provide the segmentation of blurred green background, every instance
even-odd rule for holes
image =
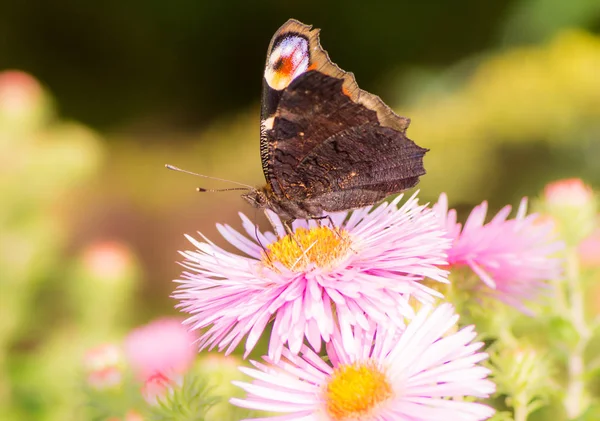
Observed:
[[[175,311],[169,295],[179,271],[177,250],[190,248],[182,234],[200,231],[220,245],[215,222],[240,226],[237,212],[244,212],[266,227],[263,216],[247,206],[236,193],[196,194],[195,186],[213,188],[229,186],[164,170],[165,162],[205,174],[257,185],[264,184],[258,151],[259,99],[266,49],[274,31],[291,16],[321,29],[321,42],[336,64],[355,73],[359,86],[383,97],[399,114],[412,118],[409,137],[431,150],[426,158],[427,173],[420,185],[423,200],[435,200],[441,191],[447,192],[453,205],[466,208],[488,198],[494,207],[515,202],[524,195],[536,195],[549,180],[576,176],[598,188],[600,181],[600,1],[531,0],[388,2],[343,1],[263,2],[140,1],[96,3],[62,0],[55,2],[3,2],[0,17],[0,371],[0,419],[75,419],[70,385],[77,372],[72,357],[93,344],[118,338],[134,325]]]

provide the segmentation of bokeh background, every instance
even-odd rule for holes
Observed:
[[[260,91],[266,48],[274,31],[291,16],[321,29],[321,43],[339,67],[354,72],[360,87],[379,95],[400,114],[412,118],[408,136],[432,151],[426,157],[427,174],[420,184],[422,200],[435,201],[440,192],[447,192],[454,207],[466,209],[487,198],[496,209],[525,195],[535,196],[547,181],[576,175],[592,186],[600,187],[600,1],[527,0],[390,2],[339,1],[265,2],[138,1],[97,3],[63,0],[56,2],[3,2],[0,20],[0,338],[0,420],[73,420],[78,402],[71,385],[79,370],[74,358],[92,344],[119,338],[132,327],[158,316],[177,314],[169,297],[179,273],[177,250],[190,248],[182,234],[200,231],[220,245],[215,222],[240,226],[237,213],[241,211],[266,227],[263,216],[247,206],[237,193],[195,193],[195,187],[221,188],[229,185],[165,170],[166,162],[203,174],[259,185],[264,184],[258,149]]]

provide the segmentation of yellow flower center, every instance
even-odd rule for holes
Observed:
[[[350,365],[344,365],[336,368],[324,391],[326,410],[331,419],[336,421],[353,420],[359,420],[366,417],[370,418],[383,402],[393,396],[393,389],[387,378],[386,374],[374,362],[354,363]]]
[[[303,228],[299,228],[294,232],[293,236],[288,235],[271,244],[267,245],[267,251],[263,255],[263,264],[276,270],[276,264],[277,262],[291,270],[296,271],[301,271],[311,264],[321,268],[326,268],[330,267],[347,254],[350,249],[351,242],[347,231],[340,229],[333,230],[324,226],[309,229]]]

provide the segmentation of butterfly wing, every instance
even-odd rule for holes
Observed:
[[[274,36],[270,46],[265,74],[261,120],[261,153],[265,177],[273,194],[283,200],[304,204],[306,208],[333,211],[349,209],[374,203],[393,193],[412,187],[424,173],[423,158],[426,151],[407,138],[405,132],[410,120],[397,115],[376,96],[359,89],[352,74],[345,72],[332,63],[319,43],[317,31],[292,19],[282,26]]]

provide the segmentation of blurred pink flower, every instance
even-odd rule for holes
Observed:
[[[87,383],[92,387],[96,389],[102,389],[111,388],[120,385],[122,381],[122,370],[123,362],[121,349],[113,344],[104,344],[87,351],[84,356],[84,367],[87,374]]]
[[[7,70],[0,73],[0,114],[4,114],[13,117],[21,116],[31,112],[33,108],[37,107],[42,95],[42,89],[37,80],[30,75],[24,72],[16,70]]]
[[[154,321],[146,325],[133,330],[127,337],[125,341],[125,354],[132,369],[138,378],[143,381],[157,374],[167,375],[176,374],[184,374],[192,365],[196,357],[196,347],[194,343],[196,337],[181,324],[181,320],[174,318],[162,318]]]
[[[104,368],[108,366],[114,366],[122,364],[122,353],[120,348],[114,344],[109,343],[100,345],[87,351],[84,356],[84,366],[88,371],[92,371]]]
[[[130,249],[123,244],[116,242],[105,241],[107,242],[98,242],[91,245],[84,251],[83,258],[86,269],[101,279],[110,280],[122,278],[127,273],[131,270],[134,258]]]
[[[188,237],[198,250],[183,252],[185,271],[173,296],[181,302],[178,306],[191,315],[186,322],[194,329],[202,330],[200,348],[215,347],[229,355],[247,334],[245,347],[246,355],[253,349],[269,322],[274,319],[268,354],[276,361],[286,343],[293,354],[299,352],[305,337],[314,349],[319,350],[322,341],[329,341],[336,325],[341,325],[342,332],[349,332],[353,326],[365,327],[372,321],[403,326],[405,317],[414,317],[414,312],[408,301],[410,296],[427,303],[442,295],[420,282],[426,277],[441,282],[447,282],[447,272],[438,266],[446,264],[445,252],[449,244],[432,211],[419,204],[414,196],[398,209],[399,197],[374,209],[368,207],[356,210],[350,215],[345,212],[330,215],[336,227],[332,230],[324,222],[321,227],[314,221],[295,220],[293,224],[294,237],[286,236],[279,239],[271,233],[262,233],[242,214],[243,225],[250,239],[228,226],[218,226],[219,231],[231,244],[250,257],[230,253],[208,241],[201,242]],[[285,232],[280,220],[273,212],[269,214],[279,233]]]
[[[593,191],[589,186],[585,185],[581,179],[572,179],[562,180],[547,184],[544,193],[544,199],[541,203],[544,207],[544,211],[549,215],[556,220],[556,228],[561,237],[569,248],[575,248],[586,238],[590,236],[597,225],[597,200]]]
[[[265,357],[267,364],[251,361],[255,369],[240,367],[241,371],[255,379],[253,383],[233,382],[248,393],[245,399],[233,398],[230,403],[244,408],[286,413],[286,415],[263,419],[294,421],[307,420],[338,421],[343,420],[382,421],[408,420],[413,421],[441,421],[452,420],[473,421],[486,420],[494,414],[494,409],[480,403],[464,400],[465,397],[485,398],[495,391],[495,385],[486,378],[491,371],[478,364],[489,356],[477,351],[484,343],[472,343],[476,336],[472,325],[454,332],[457,317],[451,305],[443,304],[432,312],[430,308],[422,309],[402,334],[390,326],[372,325],[366,330],[358,328],[345,338],[337,331],[327,345],[328,363],[307,347],[303,346],[301,355],[296,355],[285,348],[282,359],[277,365]]]
[[[142,415],[138,412],[134,410],[130,410],[125,414],[124,421],[144,421],[144,419]]]
[[[452,246],[448,253],[448,261],[451,266],[468,266],[483,282],[489,288],[488,292],[504,302],[517,308],[524,312],[529,313],[522,301],[534,299],[538,293],[547,286],[546,281],[560,277],[562,272],[562,260],[552,256],[564,247],[562,242],[555,240],[552,222],[533,214],[526,216],[527,201],[522,199],[515,219],[507,219],[511,210],[510,206],[503,207],[487,224],[485,220],[487,212],[487,201],[475,207],[463,226],[457,222],[456,210],[448,210],[447,196],[443,193],[434,208],[439,215],[441,224],[446,227],[449,236],[453,241]]]
[[[123,375],[122,370],[118,367],[106,367],[106,368],[88,373],[87,380],[88,385],[95,389],[99,390],[113,388],[118,386],[122,383]]]
[[[123,418],[115,417],[111,417],[104,420],[106,421],[144,421],[144,419],[142,415],[138,412],[134,410],[129,410],[125,415]]]
[[[590,267],[596,267],[600,266],[600,228],[596,228],[596,230],[592,232],[592,234],[583,240],[578,247],[578,251],[580,259],[582,265]]]
[[[551,205],[581,207],[585,206],[593,200],[594,196],[592,189],[588,186],[579,178],[572,178],[560,180],[547,184],[544,190],[544,196],[547,203]]]

